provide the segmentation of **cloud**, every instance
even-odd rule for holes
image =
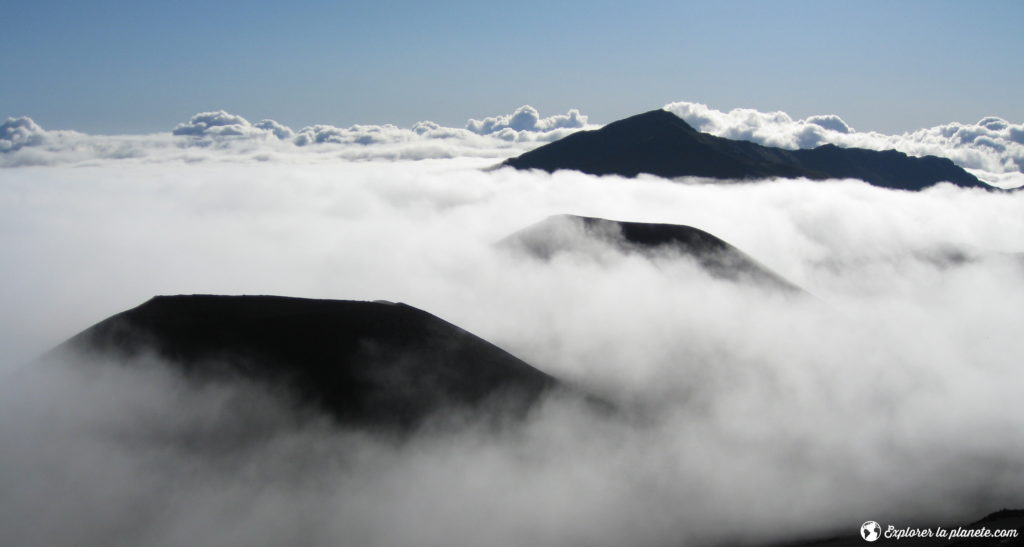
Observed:
[[[1020,397],[1022,270],[1012,253],[1024,250],[1024,195],[938,186],[914,194],[848,181],[713,184],[697,179],[680,184],[643,176],[636,179],[499,170],[481,173],[479,159],[302,163],[275,156],[259,164],[175,161],[6,170],[0,195],[1,347],[5,348],[0,400],[0,535],[6,544],[179,544],[544,545],[700,545],[791,538],[796,535],[856,529],[866,513],[893,523],[973,519],[990,510],[1024,504],[1020,439],[1007,434],[1024,426]],[[296,416],[262,387],[190,384],[156,366],[136,366],[132,372],[71,364],[27,371],[14,366],[98,320],[161,293],[263,294],[403,301],[430,311],[549,371],[638,409],[628,423],[594,417],[568,401],[552,400],[520,428],[430,431],[401,444]],[[597,242],[538,262],[495,248],[493,243],[514,231],[555,213],[691,225],[715,234],[816,295],[804,303],[711,277],[683,257],[625,255]],[[951,249],[964,251],[970,261],[935,260]],[[219,153],[187,147],[184,154]]]
[[[525,105],[515,110],[512,114],[493,117],[487,117],[482,120],[470,119],[466,125],[466,129],[475,133],[484,135],[497,134],[507,140],[524,132],[533,132],[546,133],[561,129],[581,129],[587,126],[588,117],[582,114],[576,109],[570,109],[567,113],[542,118],[537,110],[531,106]]]
[[[252,124],[246,118],[222,110],[200,113],[177,125],[170,134],[105,136],[44,129],[29,118],[9,118],[0,128],[0,168],[35,165],[86,164],[113,160],[143,163],[175,161],[229,162],[373,160],[414,160],[468,157],[499,160],[514,156],[582,129],[595,128],[577,109],[543,118],[532,106],[523,106],[509,114],[469,120],[464,128],[448,127],[426,120],[405,128],[389,124],[371,124],[342,127],[319,123],[295,130],[268,118]],[[791,149],[813,147],[828,143],[879,150],[896,149],[912,155],[935,155],[947,157],[986,181],[1002,187],[1024,186],[1024,124],[1014,124],[997,117],[984,118],[975,124],[952,123],[898,135],[856,131],[837,115],[819,115],[795,120],[785,113],[738,109],[723,113],[698,103],[678,102],[664,106],[699,130],[721,136]]]
[[[847,134],[853,131],[839,116],[833,115],[814,115],[816,116],[811,116],[804,120],[807,123],[817,125],[825,129],[844,134]]]
[[[86,163],[101,159],[119,160],[140,158],[170,143],[169,136],[93,136],[69,130],[46,130],[29,117],[7,119],[0,127],[0,167],[39,166],[72,163]]]
[[[253,124],[254,128],[272,133],[276,138],[283,140],[287,140],[294,137],[294,131],[287,127],[273,120],[265,119]]]
[[[180,124],[173,129],[172,134],[176,135],[197,136],[251,136],[256,130],[248,120],[240,116],[234,115],[222,111],[205,112],[194,115],[187,123]]]
[[[26,146],[38,146],[44,142],[45,133],[42,128],[35,123],[32,119],[27,117],[12,118],[8,117],[0,127],[0,152],[8,152],[16,150]]]
[[[315,125],[302,128],[298,133],[294,141],[297,146],[305,146],[315,144],[356,144],[360,145],[387,144],[417,140],[425,135],[429,135],[430,131],[418,133],[413,130],[403,129],[390,124],[383,125],[355,125],[348,128],[342,128],[329,125]]]
[[[482,120],[470,119],[464,129],[445,127],[430,121],[420,121],[407,130],[390,124],[380,125],[355,125],[348,128],[341,128],[328,125],[314,125],[299,130],[294,142],[300,146],[329,143],[369,145],[419,141],[425,139],[472,141],[478,136],[490,137],[513,143],[539,143],[557,140],[577,130],[587,127],[587,117],[574,109],[565,114],[542,118],[532,106],[522,106],[512,114],[486,118]]]
[[[502,159],[517,155],[543,143],[559,139],[586,126],[586,117],[573,109],[567,114],[541,118],[535,109],[525,106],[510,115],[486,118],[493,130],[485,131],[446,127],[431,121],[418,122],[408,129],[389,124],[374,124],[339,127],[327,124],[315,124],[295,130],[268,118],[252,124],[246,118],[222,110],[199,113],[174,127],[171,134],[107,136],[45,130],[29,118],[7,119],[0,134],[0,168],[33,165],[86,164],[97,161],[130,159],[138,162],[189,161],[263,161],[290,158],[299,162],[373,159],[414,160],[466,157]],[[469,127],[482,122],[470,119]]]
[[[933,155],[949,158],[962,167],[970,170],[981,179],[1005,187],[1024,185],[1024,124],[1014,124],[997,117],[986,117],[974,124],[967,124],[956,122],[896,135],[857,131],[836,115],[820,115],[796,120],[783,112],[762,112],[751,109],[734,109],[728,112],[718,111],[700,103],[677,102],[668,104],[663,108],[674,113],[701,131],[732,139],[745,140],[788,149],[811,148],[829,143],[845,147],[856,147],[877,150],[895,149],[916,156]]]
[[[266,119],[253,124],[243,117],[220,110],[221,111],[205,112],[192,116],[188,122],[177,125],[172,132],[173,135],[200,137],[235,137],[258,138],[274,137],[281,140],[291,140],[294,136],[294,131],[287,127],[273,120]]]

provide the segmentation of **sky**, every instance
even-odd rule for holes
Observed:
[[[898,133],[954,121],[972,123],[991,114],[1016,123],[1024,119],[1019,91],[1024,85],[1024,33],[1018,32],[1024,9],[1021,2],[632,2],[627,10],[620,2],[588,1],[491,3],[479,2],[397,2],[132,1],[82,2],[40,0],[5,3],[0,62],[0,116],[29,116],[45,127],[109,134],[163,132],[197,112],[222,109],[253,119],[271,118],[293,127],[314,124],[393,123],[405,127],[424,119],[459,128],[469,119],[506,113],[525,103],[549,113],[578,108],[595,123],[605,123],[675,101],[697,101],[723,111],[739,107],[786,112],[797,118],[834,113],[859,130]]]

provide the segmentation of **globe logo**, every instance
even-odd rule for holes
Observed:
[[[873,542],[879,539],[881,535],[881,527],[876,521],[867,521],[862,524],[860,531],[863,539],[868,542]]]

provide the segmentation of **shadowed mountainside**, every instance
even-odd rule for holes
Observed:
[[[579,132],[507,160],[502,164],[519,169],[538,169],[550,172],[562,169],[575,170],[594,175],[617,175],[633,177],[643,173],[669,178],[691,176],[726,179],[794,178],[805,177],[810,179],[851,178],[863,180],[873,185],[896,189],[919,190],[942,181],[965,187],[992,188],[947,159],[933,156],[913,157],[894,150],[880,151],[824,145],[813,149],[789,150],[723,138],[699,132],[674,114],[659,109],[614,122],[598,130]]]
[[[622,252],[647,254],[676,253],[694,260],[713,277],[739,282],[746,282],[794,293],[803,292],[798,287],[759,263],[741,250],[709,233],[686,225],[628,222],[572,215],[555,215],[514,233],[501,240],[499,246],[525,252],[532,256],[546,260],[560,252],[582,250],[588,242],[602,242],[612,245]]]
[[[80,333],[54,350],[83,352],[87,355],[122,360],[145,356],[148,351],[179,367],[187,376],[201,380],[237,375],[283,387],[303,403],[321,407],[345,425],[410,429],[439,410],[493,410],[496,416],[524,412],[547,391],[561,386],[558,381],[477,336],[414,307],[399,303],[321,300],[267,296],[190,296],[158,296],[135,308],[111,317]]]

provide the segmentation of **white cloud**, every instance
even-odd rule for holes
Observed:
[[[383,125],[355,125],[348,128],[342,128],[329,125],[315,125],[305,127],[299,130],[294,142],[299,146],[305,146],[315,144],[356,144],[360,145],[387,144],[416,140],[429,133],[417,133],[413,130],[403,129],[390,124]]]
[[[295,130],[268,118],[252,124],[246,118],[222,110],[199,113],[174,128],[170,134],[101,136],[65,131],[46,131],[29,118],[7,119],[0,133],[0,167],[35,165],[86,164],[102,160],[134,160],[138,162],[171,161],[260,161],[290,159],[301,162],[344,159],[388,159],[411,160],[469,157],[501,159],[517,155],[541,144],[559,139],[586,126],[586,117],[573,109],[567,114],[541,118],[533,107],[523,107],[510,115],[487,118],[494,130],[485,132],[448,127],[429,121],[421,121],[406,129],[389,124],[354,125],[347,128],[318,123]]]
[[[571,109],[567,113],[542,118],[537,110],[531,106],[525,105],[515,110],[512,114],[493,117],[487,117],[482,120],[472,119],[467,121],[466,129],[478,134],[505,134],[507,139],[507,135],[529,132],[547,133],[559,129],[580,129],[586,127],[588,118],[575,109]]]
[[[847,134],[853,131],[839,116],[833,115],[814,115],[816,116],[811,116],[804,120],[807,123],[817,125],[825,129],[845,134]]]
[[[532,106],[522,106],[512,114],[486,118],[482,120],[469,119],[465,129],[445,127],[430,121],[421,121],[407,129],[388,124],[382,125],[355,125],[348,128],[341,128],[328,125],[314,125],[299,130],[294,142],[299,146],[328,143],[341,144],[390,144],[428,139],[438,139],[483,142],[494,142],[490,139],[480,140],[477,135],[514,143],[541,143],[557,140],[573,132],[587,127],[587,117],[574,109],[565,114],[542,118]]]
[[[717,184],[514,171],[480,172],[481,160],[303,163],[273,157],[259,165],[174,161],[4,170],[0,192],[0,344],[5,350],[0,398],[0,535],[6,544],[190,544],[531,545],[698,545],[751,542],[858,526],[864,515],[938,523],[939,519],[970,520],[985,511],[1024,504],[1020,438],[1006,434],[1024,428],[1019,360],[1024,289],[1016,259],[980,251],[1024,251],[1024,195],[938,186],[913,194],[849,181]],[[197,388],[159,371],[31,374],[10,372],[12,365],[101,319],[161,293],[264,294],[405,301],[479,334],[543,369],[644,407],[645,419],[626,424],[595,418],[566,402],[553,401],[525,426],[504,431],[431,432],[399,445],[309,422],[298,426],[261,391],[213,386]],[[723,238],[816,295],[803,303],[710,278],[685,259],[668,255],[648,259],[592,247],[539,262],[493,248],[504,235],[556,213],[693,225]],[[980,258],[958,265],[933,259],[946,249],[969,250]]]
[[[268,131],[281,140],[287,140],[294,137],[294,131],[287,127],[273,120],[265,119],[253,124],[253,127],[260,130]]]
[[[251,123],[243,117],[222,110],[200,113],[192,116],[188,122],[179,124],[172,131],[172,135],[199,137],[232,137],[261,138],[274,137],[281,140],[291,140],[294,136],[294,131],[287,127],[273,120],[265,119],[255,123]]]
[[[498,160],[514,156],[582,129],[596,128],[577,110],[544,118],[532,107],[524,105],[511,114],[469,120],[464,128],[446,127],[431,121],[420,121],[408,129],[389,124],[340,127],[320,123],[295,130],[268,118],[255,123],[225,111],[202,112],[175,127],[171,134],[102,136],[66,131],[45,130],[29,118],[9,118],[0,128],[0,167],[35,165],[84,164],[113,160],[138,162],[187,161],[241,162],[274,160],[295,162],[380,159],[411,160],[469,157]],[[898,135],[856,131],[837,115],[821,115],[795,120],[785,113],[738,109],[722,112],[698,103],[676,102],[665,106],[698,129],[720,136],[793,149],[814,147],[825,143],[882,150],[892,148],[914,155],[935,155],[947,157],[987,181],[1003,188],[1024,185],[1024,125],[992,117],[970,124],[952,123]]]
[[[171,133],[175,135],[196,136],[221,136],[250,137],[256,134],[263,134],[263,130],[257,129],[247,120],[242,117],[222,111],[216,111],[199,113],[191,117],[188,122],[177,125]]]
[[[8,117],[0,127],[0,152],[8,152],[16,150],[26,146],[37,146],[43,143],[45,134],[44,130],[39,126],[30,118],[26,117],[12,118]]]
[[[974,124],[956,122],[896,135],[888,135],[876,132],[860,132],[848,126],[838,115],[811,116],[805,119],[794,119],[784,112],[762,112],[751,109],[734,109],[727,112],[718,111],[700,103],[676,102],[663,107],[677,115],[699,130],[727,138],[745,140],[788,149],[811,148],[828,143],[846,147],[856,147],[877,150],[895,149],[916,156],[933,155],[949,158],[982,179],[1006,187],[1024,185],[1024,123],[1014,124],[997,117],[987,117]]]
[[[574,109],[565,114],[542,117],[532,106],[524,105],[511,114],[468,120],[465,129],[445,127],[430,121],[419,122],[410,128],[401,128],[390,124],[343,127],[321,124],[309,126],[295,131],[272,120],[251,124],[245,118],[222,111],[201,113],[175,128],[174,134],[193,138],[189,145],[215,148],[223,152],[251,153],[255,144],[239,146],[234,140],[254,140],[272,148],[275,139],[301,147],[318,145],[322,154],[324,145],[334,146],[329,152],[348,159],[393,158],[408,159],[447,158],[465,155],[480,157],[508,157],[588,127],[588,117]],[[677,102],[665,107],[703,131],[733,139],[747,140],[790,149],[815,147],[825,143],[882,150],[894,148],[913,155],[936,155],[949,158],[986,180],[1004,186],[1024,184],[1024,124],[1013,124],[998,118],[986,118],[975,124],[952,123],[900,135],[856,131],[837,115],[819,115],[797,120],[782,112],[765,113],[750,109],[736,109],[724,113],[698,103]],[[26,119],[35,138],[34,144],[46,133]]]

